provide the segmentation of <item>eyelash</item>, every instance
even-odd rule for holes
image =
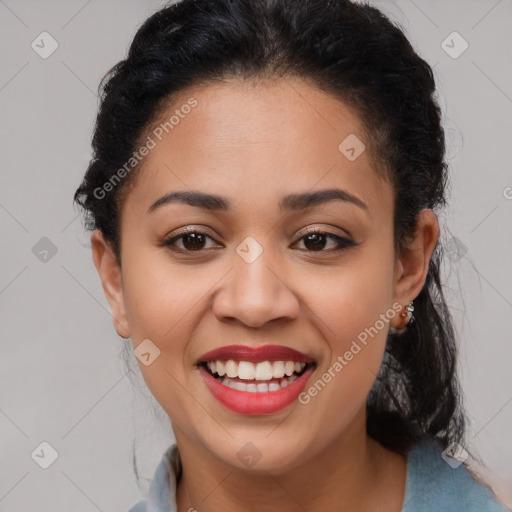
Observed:
[[[323,253],[332,254],[341,252],[349,248],[357,246],[359,244],[343,237],[322,230],[318,228],[313,228],[304,233],[295,243],[299,242],[311,234],[322,235],[335,241],[341,246],[336,249],[315,251],[307,249],[302,250],[303,252],[316,253]],[[172,248],[175,242],[191,234],[196,234],[205,236],[215,241],[215,239],[205,232],[190,227],[188,230],[177,235],[163,239],[160,245],[170,249],[175,252],[194,254],[201,254],[209,249],[202,249],[195,251],[184,249],[180,249]]]

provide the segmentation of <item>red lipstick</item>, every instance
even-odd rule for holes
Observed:
[[[266,345],[255,348],[244,345],[228,345],[230,346],[221,347],[208,352],[199,358],[196,363],[220,360],[228,360],[228,359],[249,361],[251,362],[274,361],[291,361],[308,363],[309,362],[315,362],[312,358],[301,352],[287,347],[276,345]]]
[[[291,405],[303,390],[307,381],[316,369],[316,363],[310,356],[291,348],[275,345],[267,345],[256,348],[244,345],[231,345],[212,350],[201,356],[196,363],[199,368],[200,373],[209,391],[223,406],[237,413],[249,415],[262,415],[275,413]],[[215,368],[224,363],[233,364],[230,360],[239,362],[244,361],[252,363],[258,367],[262,363],[271,370],[270,363],[277,361],[296,363],[295,370],[292,374],[288,373],[281,378],[276,368],[274,375],[263,377],[264,373],[259,374],[263,381],[249,378],[229,377],[224,372],[217,373]]]
[[[222,405],[235,412],[248,415],[267,415],[280,411],[294,402],[303,390],[307,381],[316,368],[313,366],[308,366],[303,374],[286,387],[276,391],[260,392],[254,392],[242,391],[226,386],[208,372],[204,367],[200,367],[200,372],[208,388],[212,394]]]

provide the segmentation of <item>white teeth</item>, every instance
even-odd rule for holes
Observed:
[[[273,369],[272,364],[268,361],[257,363],[255,371],[255,380],[271,380],[273,376]]]
[[[250,362],[244,361],[240,361],[238,367],[238,376],[240,379],[247,380],[254,380],[255,374],[255,365]]]
[[[280,378],[284,377],[285,373],[285,363],[281,361],[275,361],[273,364],[273,377],[276,378]]]
[[[257,389],[257,392],[268,392],[269,390],[269,385],[265,383],[260,383],[256,385]]]
[[[256,392],[258,391],[257,386],[256,384],[252,383],[250,384],[246,384],[246,390],[250,392]]]
[[[267,361],[256,363],[245,361],[228,360],[226,361],[219,360],[207,362],[207,366],[212,374],[216,374],[220,377],[225,375],[230,378],[237,377],[242,380],[253,381],[251,380],[268,381],[272,379],[280,379],[284,377],[289,377],[296,373],[300,373],[306,365],[306,363],[290,361],[275,361],[273,362]]]
[[[232,388],[243,391],[246,391],[246,385],[240,382],[234,381],[232,381],[231,386]]]
[[[220,376],[221,376],[225,375],[226,371],[224,362],[222,361],[217,361],[216,364],[216,373]]]
[[[238,363],[233,360],[228,360],[225,367],[226,373],[227,376],[232,378],[237,376],[238,374]]]
[[[241,391],[257,393],[263,393],[277,391],[282,388],[286,387],[294,381],[298,377],[294,375],[288,378],[282,378],[279,383],[273,382],[269,384],[265,383],[245,383],[238,381],[234,381],[226,377],[221,380],[222,384],[237,390]]]
[[[285,373],[287,376],[291,376],[294,372],[294,368],[295,364],[293,361],[286,361],[285,366]]]

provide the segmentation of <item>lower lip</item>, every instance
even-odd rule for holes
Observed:
[[[308,368],[303,374],[286,387],[272,392],[250,392],[237,390],[224,385],[209,373],[202,365],[199,369],[205,381],[207,386],[215,398],[223,405],[231,410],[241,414],[252,415],[272,414],[283,409],[295,401],[304,388],[309,377],[315,369],[314,365]]]

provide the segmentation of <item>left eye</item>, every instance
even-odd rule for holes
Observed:
[[[315,252],[336,252],[344,250],[348,247],[357,245],[352,241],[331,233],[316,230],[308,233],[300,238],[297,242],[303,241],[303,242],[306,247],[306,251]],[[331,250],[324,250],[328,240],[335,242],[335,248]]]

